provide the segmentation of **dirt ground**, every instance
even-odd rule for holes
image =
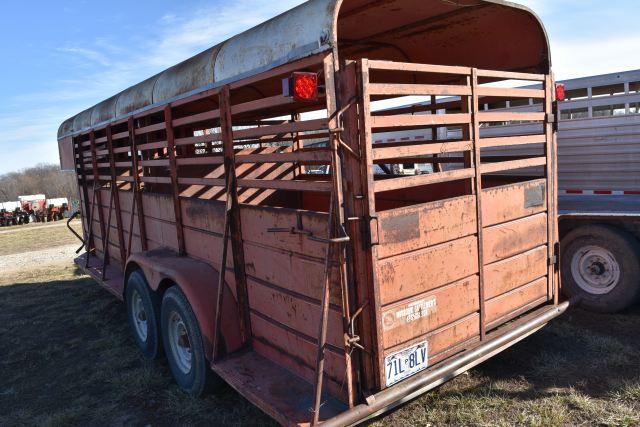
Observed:
[[[201,399],[190,398],[182,393],[173,382],[165,362],[150,362],[142,359],[129,333],[123,305],[72,266],[72,260],[79,244],[67,229],[56,224],[39,229],[31,227],[0,234],[0,397],[0,426],[27,425],[90,425],[94,426],[155,425],[273,425],[268,418],[229,388]],[[640,426],[640,307],[628,311],[617,315],[597,315],[574,310],[514,347],[432,392],[371,423],[375,426],[502,425],[556,426],[573,425]]]

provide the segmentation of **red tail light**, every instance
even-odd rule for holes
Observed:
[[[284,96],[291,97],[300,102],[310,102],[317,101],[318,97],[318,77],[316,73],[308,72],[294,72],[290,78],[283,80],[283,92]]]
[[[564,101],[566,98],[565,85],[563,84],[557,84],[555,90],[556,88],[556,100],[560,102]]]

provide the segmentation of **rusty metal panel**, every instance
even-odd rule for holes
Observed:
[[[296,365],[301,365],[311,371],[315,368],[316,348],[314,341],[303,337],[281,326],[252,312],[251,320],[253,336],[254,341],[258,341],[267,346],[277,350],[280,354],[282,358],[292,358],[297,361],[294,363],[281,361],[279,364],[295,369]],[[344,371],[344,356],[340,354],[335,348],[330,347],[326,353],[327,357],[326,360],[325,371],[326,375],[338,384],[342,382]],[[280,361],[275,360],[277,364]]]
[[[385,350],[426,334],[461,319],[466,316],[478,311],[479,307],[478,277],[475,275],[439,289],[384,307],[382,311],[383,335],[383,343]]]
[[[426,292],[465,277],[468,277],[478,272],[477,241],[475,235],[450,242],[386,259],[377,262],[375,267],[380,289],[380,300],[383,305],[391,303]]]
[[[69,137],[58,140],[58,146],[61,170],[68,171],[75,171],[75,161],[73,145],[73,137]]]
[[[323,293],[324,275],[324,265],[323,260],[306,257],[296,256],[289,252],[260,246],[246,242],[245,249],[246,270],[248,275],[255,278],[308,297],[320,301]],[[340,306],[341,302],[340,289],[336,286],[331,286],[331,303]],[[337,271],[332,268],[332,283],[337,283]]]
[[[315,337],[320,323],[321,308],[319,303],[308,298],[249,279],[248,284],[249,299],[251,310],[277,322],[308,337]],[[343,346],[342,318],[341,312],[334,307],[329,312],[327,343],[338,348]]]
[[[384,351],[384,356],[391,354],[413,345],[418,342],[427,340],[429,352],[428,356],[429,364],[433,365],[468,346],[479,339],[480,330],[479,325],[479,314],[473,313],[457,321],[442,328],[437,329],[425,335],[420,336],[408,342],[403,343],[397,346],[389,348]]]
[[[491,227],[486,227],[484,235],[484,259],[486,264],[504,259],[544,244],[547,242],[547,217],[546,213],[541,213],[533,216]]]
[[[378,214],[378,221],[379,245],[377,249],[378,260],[391,256],[430,246],[474,234],[476,230],[475,203],[472,195],[458,198],[409,207],[385,211]]]
[[[157,219],[162,221],[175,223],[175,216],[172,199],[170,195],[155,193],[143,193],[142,199],[144,212],[146,217]]]
[[[485,297],[487,300],[503,294],[533,281],[546,275],[547,273],[547,246],[541,246],[534,249],[507,259],[485,266]]]
[[[546,193],[546,184],[544,179],[530,181],[483,190],[483,226],[489,226],[510,221],[546,211],[547,210]]]
[[[486,302],[486,319],[488,324],[492,323],[501,318],[507,317],[512,313],[517,312],[517,310],[537,302],[544,302],[547,297],[547,278],[543,277],[531,283],[516,289]]]

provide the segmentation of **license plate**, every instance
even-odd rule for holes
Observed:
[[[425,341],[414,346],[388,356],[385,359],[385,365],[386,385],[390,386],[427,368],[428,366],[428,343]]]

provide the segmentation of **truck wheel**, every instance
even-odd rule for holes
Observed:
[[[640,244],[630,235],[613,227],[602,225],[586,225],[573,230],[562,240],[562,283],[564,291],[570,297],[580,297],[582,306],[589,310],[605,313],[614,313],[627,308],[635,302],[640,295]]]
[[[151,291],[141,271],[134,271],[128,278],[125,298],[126,304],[128,321],[137,345],[140,349],[146,358],[155,359],[161,356],[162,347],[160,341],[161,337],[159,329],[160,300],[156,294]]]
[[[164,348],[169,366],[174,378],[182,390],[193,396],[200,396],[206,391],[220,387],[224,382],[212,372],[205,354],[201,331],[197,320],[189,303],[179,287],[175,286],[167,291],[163,297],[161,321]]]

